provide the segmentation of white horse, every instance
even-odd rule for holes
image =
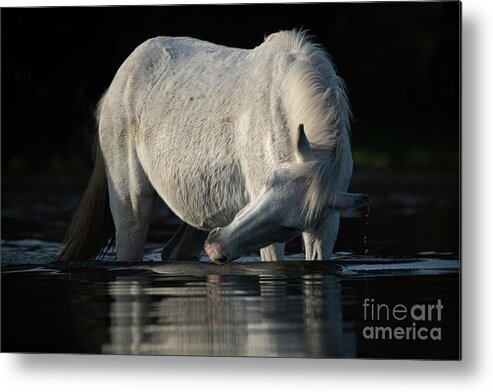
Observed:
[[[115,233],[117,259],[127,261],[142,260],[154,199],[156,192],[184,223],[163,251],[163,259],[196,259],[203,247],[211,260],[220,263],[233,260],[243,254],[260,250],[262,260],[278,260],[284,257],[284,243],[302,233],[307,260],[326,260],[330,258],[339,228],[340,210],[360,207],[370,201],[366,195],[346,193],[352,172],[352,160],[349,136],[349,107],[342,79],[337,75],[328,55],[302,32],[284,31],[270,35],[260,46],[250,50],[226,47],[191,38],[157,37],[142,43],[123,63],[100,103],[98,112],[99,128],[94,172],[80,206],[66,236],[66,246],[58,260],[95,259]]]

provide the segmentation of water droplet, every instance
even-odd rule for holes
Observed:
[[[368,253],[368,229],[369,223],[370,207],[368,203],[367,208],[367,209],[365,217],[365,227],[363,241],[364,254],[367,255]]]

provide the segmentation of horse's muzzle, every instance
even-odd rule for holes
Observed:
[[[212,230],[207,239],[204,245],[204,249],[207,254],[211,260],[213,262],[217,264],[222,264],[226,263],[229,259],[228,255],[221,249],[220,242],[218,237],[219,229],[215,228],[217,229]]]
[[[207,254],[211,260],[213,262],[217,264],[222,264],[227,262],[228,261],[228,257],[224,254],[223,253],[218,245],[219,244],[211,243],[213,244],[205,242],[204,249]]]

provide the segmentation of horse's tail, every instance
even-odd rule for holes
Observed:
[[[96,137],[95,144],[95,165],[87,188],[83,196],[82,200],[66,233],[64,240],[65,246],[62,252],[56,257],[56,261],[83,260],[94,260],[108,244],[108,241],[114,237],[115,229],[109,206],[109,202],[108,185],[105,170],[104,158],[102,154],[98,137]]]

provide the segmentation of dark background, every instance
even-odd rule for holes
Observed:
[[[134,48],[147,39],[158,35],[191,36],[225,45],[249,48],[259,45],[267,34],[283,29],[305,28],[324,46],[333,57],[339,73],[346,81],[355,118],[352,135],[355,162],[358,167],[383,168],[457,168],[459,163],[460,73],[460,4],[456,2],[414,3],[360,3],[186,6],[94,7],[1,9],[2,79],[2,173],[89,171],[91,164],[90,148],[94,133],[93,113],[98,99],[109,85],[117,69]]]

